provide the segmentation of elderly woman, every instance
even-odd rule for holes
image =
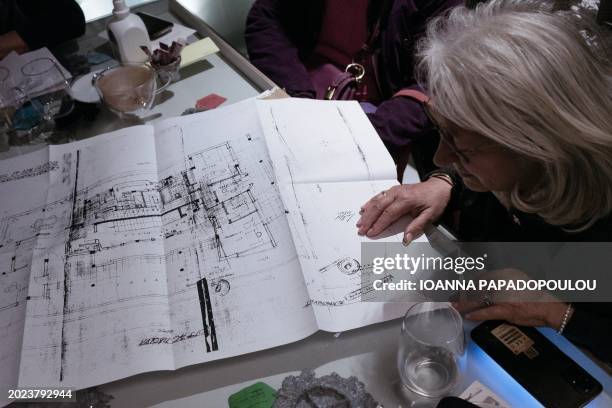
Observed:
[[[452,212],[458,238],[469,241],[612,241],[612,66],[605,54],[604,38],[589,16],[567,11],[555,11],[552,5],[541,1],[494,0],[471,10],[462,7],[455,9],[445,18],[438,18],[429,24],[427,37],[420,47],[421,64],[429,85],[430,99],[424,105],[439,128],[441,141],[434,158],[435,163],[450,170],[447,174],[438,171],[420,184],[397,186],[373,198],[362,207],[362,216],[357,225],[359,235],[375,236],[403,214],[410,214],[414,219],[405,229],[405,244],[424,232],[427,224],[438,221],[445,212]],[[518,324],[553,327],[575,342],[589,347],[601,358],[612,362],[612,311],[609,304],[503,303],[490,305],[469,313],[466,318],[477,320],[502,319]]]

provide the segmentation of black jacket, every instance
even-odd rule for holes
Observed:
[[[455,211],[459,212],[458,226],[455,231],[460,240],[474,242],[612,242],[612,217],[604,218],[586,230],[578,233],[569,233],[560,228],[546,223],[540,217],[516,211],[507,211],[492,193],[477,193],[466,190],[459,193],[461,197],[454,197]],[[599,358],[612,364],[612,303],[574,303],[575,310],[563,333],[571,341],[589,349]]]
[[[85,21],[83,13],[79,5],[73,0],[0,0],[0,35],[15,30],[32,50],[46,46],[52,47],[68,40],[81,36],[85,31]]]

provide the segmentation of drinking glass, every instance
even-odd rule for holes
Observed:
[[[405,314],[402,325],[398,354],[398,368],[401,380],[404,386],[417,394],[427,397],[441,397],[447,395],[458,382],[461,369],[465,345],[463,322],[459,313],[448,302],[424,302],[413,305]]]
[[[13,117],[17,104],[17,96],[14,85],[10,77],[10,71],[4,67],[0,67],[0,151],[4,151],[9,149],[9,132],[13,126]]]
[[[54,60],[49,58],[38,58],[24,65],[21,69],[24,79],[23,83],[20,87],[27,98],[32,105],[41,115],[42,119],[48,121],[66,116],[72,112],[74,105],[74,101],[71,93],[70,84]]]
[[[10,87],[9,83],[10,71],[6,68],[0,66],[0,106],[4,107],[7,103],[8,92]]]
[[[152,107],[156,95],[163,91],[170,83],[172,78],[166,75],[162,78],[149,64],[125,64],[123,65],[109,68],[95,75],[93,79],[93,83],[101,99],[109,109],[121,116],[123,114],[142,114]],[[163,83],[158,87],[158,79]]]

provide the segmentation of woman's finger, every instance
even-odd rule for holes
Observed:
[[[391,204],[395,201],[395,194],[392,192],[386,191],[380,193],[363,205],[361,209],[363,213],[356,225],[358,228],[358,235],[365,235],[372,227],[382,212]]]
[[[395,200],[384,208],[380,213],[378,217],[369,229],[367,230],[366,235],[369,237],[374,237],[382,233],[385,229],[399,218],[405,213],[405,206],[399,200]]]
[[[430,211],[424,210],[416,217],[409,223],[405,230],[403,241],[404,245],[407,245],[415,239],[423,234],[427,225],[432,221],[431,218]]]

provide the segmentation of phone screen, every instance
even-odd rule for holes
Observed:
[[[173,23],[151,15],[140,12],[135,13],[141,18],[147,30],[150,39],[153,40],[157,39],[168,33],[172,30]]]
[[[582,407],[602,391],[602,385],[592,376],[563,352],[535,328],[529,327],[517,326],[501,321],[486,321],[472,330],[471,336],[475,343],[479,346],[498,364],[545,407],[564,408]]]

